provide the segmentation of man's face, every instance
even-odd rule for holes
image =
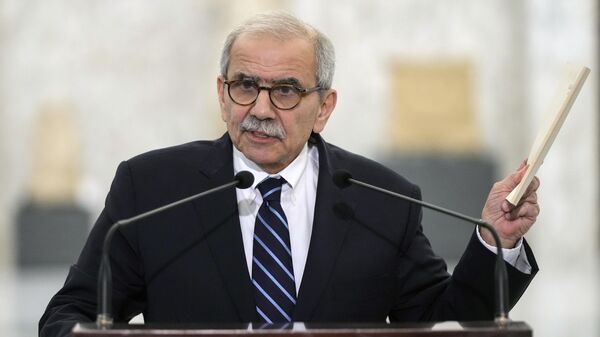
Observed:
[[[278,173],[294,160],[306,143],[312,131],[317,133],[322,131],[335,105],[336,95],[334,90],[325,91],[323,100],[317,92],[306,94],[297,106],[290,110],[280,110],[270,102],[268,91],[262,90],[254,103],[246,106],[239,105],[232,101],[227,92],[226,80],[254,79],[261,86],[270,87],[275,84],[292,84],[304,88],[316,87],[315,68],[315,59],[311,43],[303,39],[292,39],[284,41],[271,37],[242,34],[236,40],[232,48],[228,70],[227,79],[219,76],[217,83],[222,120],[226,122],[229,134],[235,147],[247,157],[268,173]],[[245,131],[240,127],[244,121],[250,120],[259,121],[267,121],[276,129],[283,131],[284,136],[267,135],[259,131]]]

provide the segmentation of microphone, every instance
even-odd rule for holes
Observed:
[[[231,187],[235,187],[241,189],[245,189],[253,185],[254,179],[253,174],[247,171],[240,171],[235,176],[233,181],[165,205],[140,214],[129,218],[120,220],[111,225],[104,239],[102,255],[99,271],[98,288],[98,311],[96,325],[102,329],[107,329],[112,326],[113,320],[111,312],[112,302],[112,279],[109,255],[109,251],[112,238],[117,229],[123,226],[188,202],[211,194]]]
[[[509,321],[508,314],[508,280],[506,268],[504,261],[500,238],[493,226],[480,219],[475,218],[447,209],[382,188],[354,179],[352,177],[351,173],[343,169],[339,169],[333,173],[332,179],[335,185],[342,189],[354,184],[392,196],[453,217],[482,227],[490,231],[495,241],[497,254],[496,261],[495,277],[496,299],[496,314],[495,321],[503,325]]]

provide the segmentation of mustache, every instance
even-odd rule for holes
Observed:
[[[286,135],[285,131],[281,125],[276,121],[272,119],[267,119],[263,120],[259,119],[252,115],[248,115],[241,123],[239,127],[241,131],[260,132],[272,137],[280,139],[285,139]]]

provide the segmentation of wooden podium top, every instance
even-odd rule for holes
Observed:
[[[532,330],[525,322],[510,322],[504,325],[500,325],[493,322],[452,322],[401,324],[352,324],[336,323],[330,324],[300,323],[296,322],[284,325],[261,326],[257,324],[250,324],[196,325],[192,326],[180,325],[121,325],[117,324],[111,329],[98,329],[95,323],[81,323],[76,325],[73,330],[73,337],[108,337],[125,336],[132,337],[155,336],[166,337],[221,336],[244,335],[272,337],[282,336],[287,337],[294,336],[309,337],[307,336],[326,337],[362,336],[393,336],[406,337],[410,336],[471,337],[532,337]]]

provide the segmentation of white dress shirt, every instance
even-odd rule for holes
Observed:
[[[282,171],[276,174],[268,174],[233,147],[233,158],[234,174],[246,170],[252,173],[255,179],[253,185],[247,189],[236,189],[240,223],[244,249],[249,275],[252,275],[253,240],[255,220],[262,201],[262,195],[256,186],[268,177],[283,177],[287,182],[282,186],[281,197],[281,205],[287,217],[290,236],[293,268],[297,294],[300,287],[309,247],[313,223],[319,167],[319,158],[318,149],[314,146],[305,145],[298,157]],[[514,249],[503,249],[504,260],[523,273],[531,274],[531,270],[521,238]],[[482,239],[477,229],[478,239],[484,246],[495,254],[496,247],[489,245]]]
[[[261,169],[234,147],[233,154],[234,173],[245,170],[252,173],[255,179],[253,185],[247,189],[236,189],[240,222],[243,242],[249,275],[252,275],[253,240],[255,220],[262,201],[262,195],[256,186],[268,177],[283,177],[287,182],[282,186],[281,197],[281,205],[286,215],[289,231],[296,291],[298,293],[307,257],[312,232],[318,177],[318,151],[316,147],[305,145],[298,157],[282,171],[276,174],[270,175]]]
[[[502,248],[503,257],[505,261],[514,267],[521,272],[527,274],[531,274],[531,270],[532,268],[527,258],[527,253],[526,255],[525,249],[522,243],[524,238],[520,238],[514,248],[510,249]],[[496,254],[496,247],[490,245],[481,238],[479,225],[477,231],[477,236],[480,242],[489,250]]]

